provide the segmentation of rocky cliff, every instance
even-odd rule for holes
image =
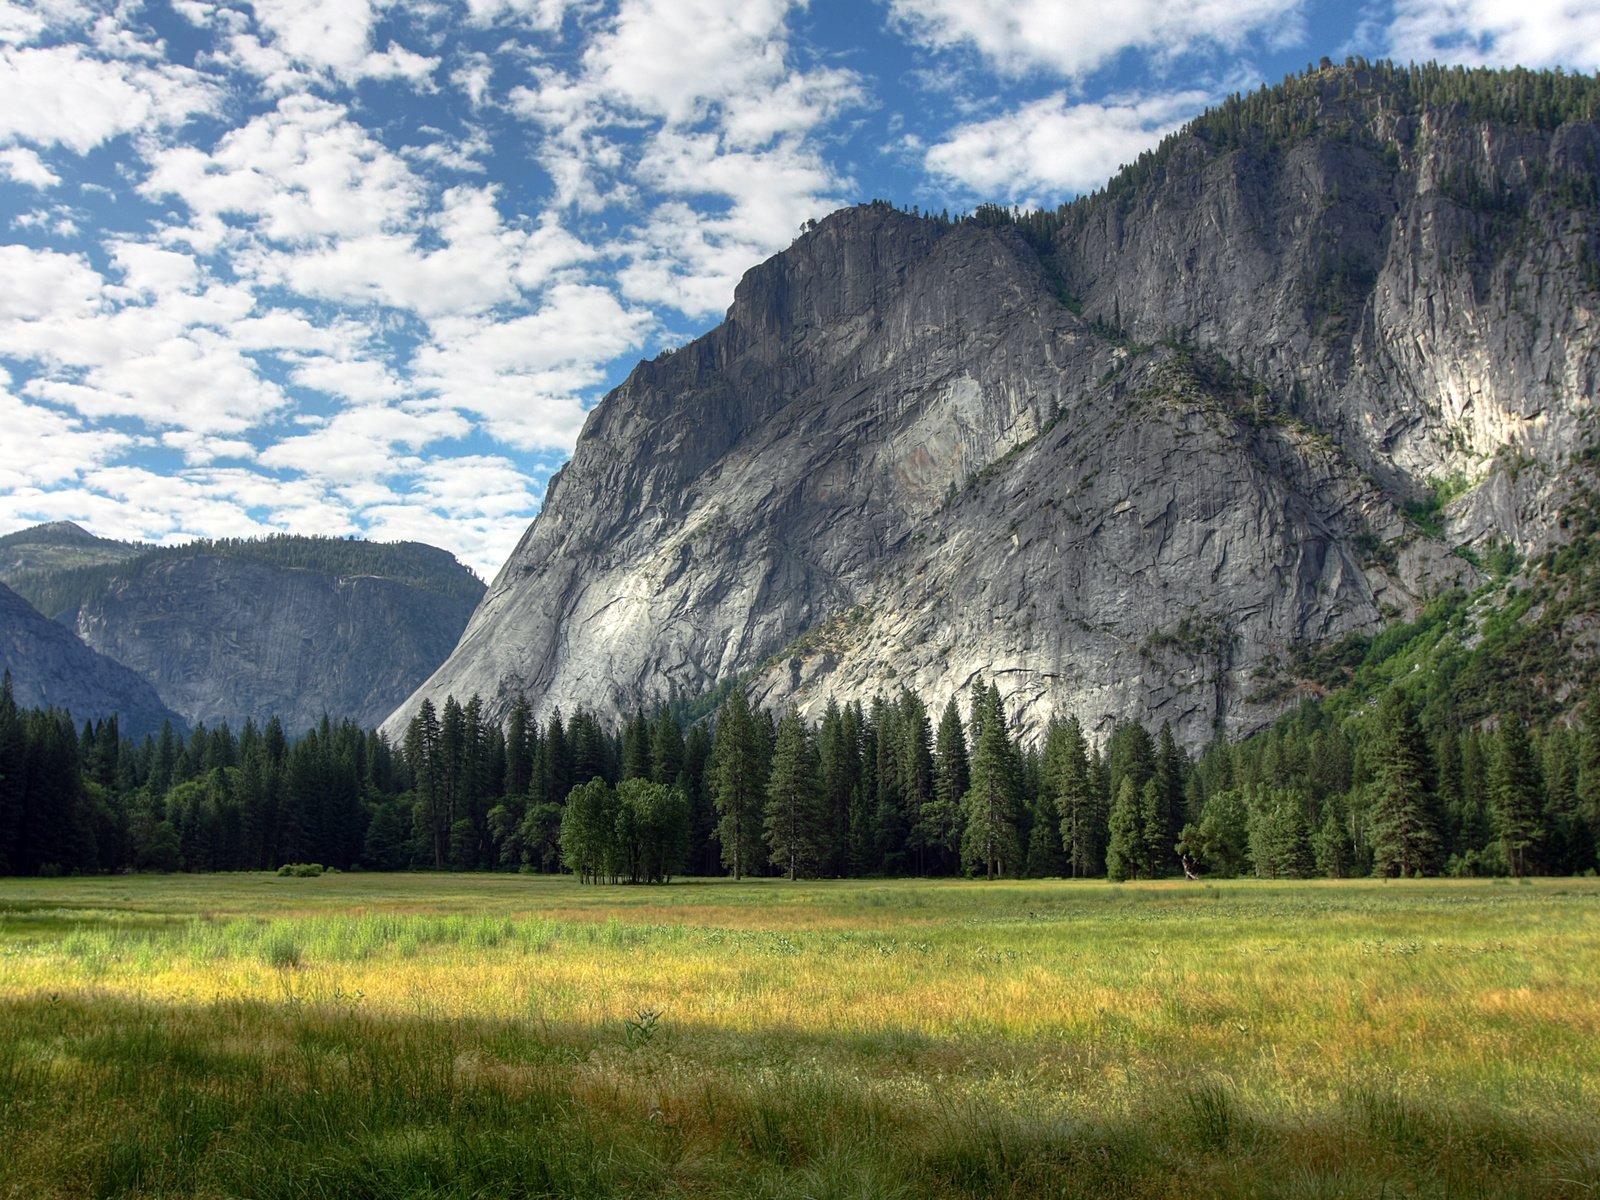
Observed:
[[[338,539],[280,537],[256,541],[202,542],[171,548],[148,548],[118,563],[23,573],[17,584],[37,605],[71,628],[86,645],[131,669],[153,686],[164,702],[191,722],[262,723],[274,715],[293,733],[315,724],[326,713],[374,726],[447,657],[483,591],[482,583],[444,551],[415,544],[383,545]]]
[[[19,707],[55,707],[69,710],[77,722],[118,716],[120,733],[135,736],[158,732],[165,719],[181,730],[183,719],[166,707],[149,683],[129,668],[87,647],[74,633],[42,615],[12,590],[0,582],[0,670],[9,673],[14,697]]]
[[[691,345],[640,367],[595,409],[538,517],[490,589],[452,656],[385,725],[397,736],[423,696],[483,694],[492,715],[525,693],[540,712],[582,704],[606,714],[742,679],[767,703],[804,709],[911,685],[937,704],[980,674],[996,680],[1027,728],[1068,710],[1102,732],[1118,717],[1165,720],[1190,744],[1259,727],[1295,697],[1262,684],[1296,648],[1408,614],[1439,589],[1481,578],[1474,561],[1500,538],[1527,552],[1561,535],[1557,516],[1585,438],[1598,368],[1594,84],[1544,76],[1436,75],[1360,66],[1326,70],[1209,113],[1094,195],[1054,213],[1021,216],[989,209],[952,224],[873,205],[838,213],[743,279],[724,323]],[[1518,91],[1525,77],[1566,92],[1526,114]]]

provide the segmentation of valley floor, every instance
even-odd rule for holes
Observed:
[[[1592,879],[1186,883],[685,881],[661,887],[582,887],[568,877],[350,874],[303,878],[245,874],[0,881],[0,1196],[1073,1196],[1596,1195],[1600,1177],[1600,881]]]

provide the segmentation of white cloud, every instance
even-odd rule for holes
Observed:
[[[0,493],[51,485],[78,479],[83,472],[114,459],[134,447],[137,439],[114,430],[93,428],[77,418],[48,407],[29,403],[9,392],[4,375],[0,371],[0,427],[5,430],[4,449],[0,456]]]
[[[295,471],[330,486],[361,484],[416,470],[422,465],[415,452],[434,441],[465,436],[471,425],[456,412],[445,410],[419,411],[371,405],[340,411],[323,427],[282,440],[267,448],[259,457],[264,466]]]
[[[465,56],[461,65],[450,74],[450,82],[464,92],[475,109],[482,107],[487,99],[494,70],[493,62],[486,53],[474,52]]]
[[[466,0],[470,23],[482,26],[509,19],[527,24],[537,29],[552,30],[559,28],[568,13],[593,7],[592,3],[581,0]]]
[[[892,18],[905,35],[924,45],[940,48],[970,45],[1003,72],[1017,76],[1041,69],[1076,78],[1091,74],[1131,49],[1171,60],[1202,46],[1239,47],[1255,34],[1266,33],[1270,39],[1291,41],[1299,37],[1304,0],[1127,0],[1114,4],[1087,3],[1082,0],[888,0]]]
[[[33,150],[20,147],[12,147],[0,151],[0,173],[15,182],[43,190],[57,186],[61,182],[60,178]]]
[[[1562,66],[1587,71],[1600,70],[1600,8],[1591,2],[1567,0],[1398,0],[1389,34],[1391,55],[1403,61],[1437,60],[1472,65],[1544,67]]]
[[[123,275],[125,285],[135,292],[150,295],[186,292],[194,289],[200,277],[199,265],[191,255],[171,251],[144,243],[118,241],[109,246],[114,262]]]
[[[77,0],[31,0],[26,5],[12,0],[0,0],[0,44],[26,44],[36,40],[47,31],[70,27],[86,20],[92,15],[88,6]]]
[[[584,56],[588,74],[607,96],[634,110],[662,116],[671,124],[703,117],[706,104],[748,95],[754,85],[771,83],[785,77],[784,23],[793,0],[624,0],[612,29],[593,43]]]
[[[405,393],[404,383],[383,364],[374,360],[344,359],[318,355],[307,359],[296,365],[291,374],[292,381],[302,387],[351,400],[360,404],[379,404],[400,399]]]
[[[603,380],[601,365],[641,345],[652,318],[646,313],[624,308],[607,289],[565,282],[550,287],[538,312],[501,321],[462,317],[434,322],[434,342],[419,351],[413,361],[413,384],[434,398],[434,403],[479,415],[494,436],[523,449],[570,449],[584,420],[583,394]]]
[[[0,48],[0,95],[7,97],[0,109],[0,140],[29,142],[37,146],[62,145],[82,155],[112,138],[134,131],[178,127],[197,114],[212,111],[220,101],[217,88],[195,72],[180,66],[106,61],[88,56],[80,46],[62,45],[47,48]]]
[[[1065,194],[1082,193],[1103,185],[1116,170],[1199,112],[1212,97],[1202,92],[1183,92],[1118,102],[1070,104],[1060,92],[1000,117],[959,127],[926,151],[925,166],[932,173],[984,197],[1033,204],[1058,200]]]
[[[380,52],[371,48],[376,15],[369,0],[252,0],[258,23],[269,36],[266,48],[291,61],[350,84],[364,78],[393,78],[410,80],[414,85],[426,88],[440,60],[419,55],[392,44]],[[283,62],[240,40],[241,62],[254,66],[256,72],[270,78],[282,76]]]
[[[210,154],[192,146],[174,146],[153,154],[149,176],[138,190],[149,199],[178,196],[198,218],[246,217],[254,219],[263,237],[291,245],[313,244],[331,237],[375,234],[407,222],[424,203],[423,187],[398,156],[388,151],[341,106],[309,96],[285,97],[276,109],[227,134]]]
[[[131,349],[83,372],[80,377],[56,375],[32,380],[23,390],[28,394],[70,407],[89,417],[134,417],[152,427],[177,427],[207,433],[242,433],[287,402],[277,385],[258,376],[255,364],[214,331],[197,328],[138,349]]]
[[[282,280],[301,294],[348,303],[379,303],[433,317],[454,313],[479,312],[519,298],[514,273],[527,236],[502,225],[492,188],[457,187],[443,192],[437,212],[428,220],[441,244],[438,250],[421,250],[413,233],[346,237],[322,249],[262,262],[265,277]]]
[[[256,457],[256,450],[252,443],[246,440],[222,438],[187,430],[172,430],[162,435],[161,444],[181,452],[186,464],[192,466],[206,466],[221,458],[252,460]]]

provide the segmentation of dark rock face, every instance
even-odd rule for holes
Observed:
[[[1184,134],[1140,183],[1080,202],[1040,237],[1002,222],[947,225],[874,206],[839,212],[742,280],[724,323],[691,346],[640,367],[595,410],[539,516],[489,590],[452,656],[384,727],[397,736],[424,696],[483,694],[491,716],[525,693],[540,713],[581,704],[608,714],[743,677],[766,703],[816,714],[823,704],[911,686],[938,705],[983,673],[1036,730],[1051,714],[1072,712],[1102,732],[1118,717],[1167,720],[1189,745],[1259,727],[1295,700],[1260,683],[1296,646],[1376,626],[1476,571],[1452,550],[1508,538],[1526,552],[1555,538],[1568,458],[1582,442],[1600,365],[1593,273],[1582,265],[1597,215],[1553,185],[1597,145],[1592,125],[1507,129],[1452,109],[1401,122],[1379,84],[1334,73],[1318,104],[1356,131],[1220,149]],[[1435,537],[1402,514],[1447,479],[1462,493],[1438,514]],[[1454,198],[1467,171],[1503,200],[1488,214]]]
[[[69,630],[42,615],[8,587],[0,583],[0,668],[10,673],[14,697],[21,708],[52,706],[68,710],[78,722],[118,715],[120,733],[135,736],[157,732],[168,718],[181,730],[184,720],[165,706],[153,687],[134,671],[88,647]]]
[[[438,595],[393,579],[286,568],[237,557],[198,555],[149,561],[83,603],[72,617],[83,642],[133,669],[191,722],[228,722],[236,729],[249,717],[260,724],[276,714],[289,732],[303,731],[327,714],[374,726],[448,655],[473,608],[472,598]]]

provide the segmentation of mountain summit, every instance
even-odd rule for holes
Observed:
[[[489,589],[452,656],[384,726],[398,736],[423,698],[482,693],[491,717],[525,694],[539,713],[582,705],[606,715],[743,681],[766,703],[803,709],[909,686],[933,702],[991,678],[1029,727],[1070,711],[1099,731],[1121,717],[1168,722],[1190,744],[1261,727],[1295,698],[1270,682],[1297,650],[1414,613],[1430,595],[1486,578],[1478,563],[1498,548],[1527,554],[1562,538],[1560,508],[1579,480],[1600,359],[1596,83],[1585,77],[1349,64],[1233,100],[1197,120],[1094,194],[1050,214],[987,209],[955,222],[873,204],[836,213],[743,278],[723,324],[685,348],[641,365],[592,412],[570,462],[551,482],[543,509]]]

